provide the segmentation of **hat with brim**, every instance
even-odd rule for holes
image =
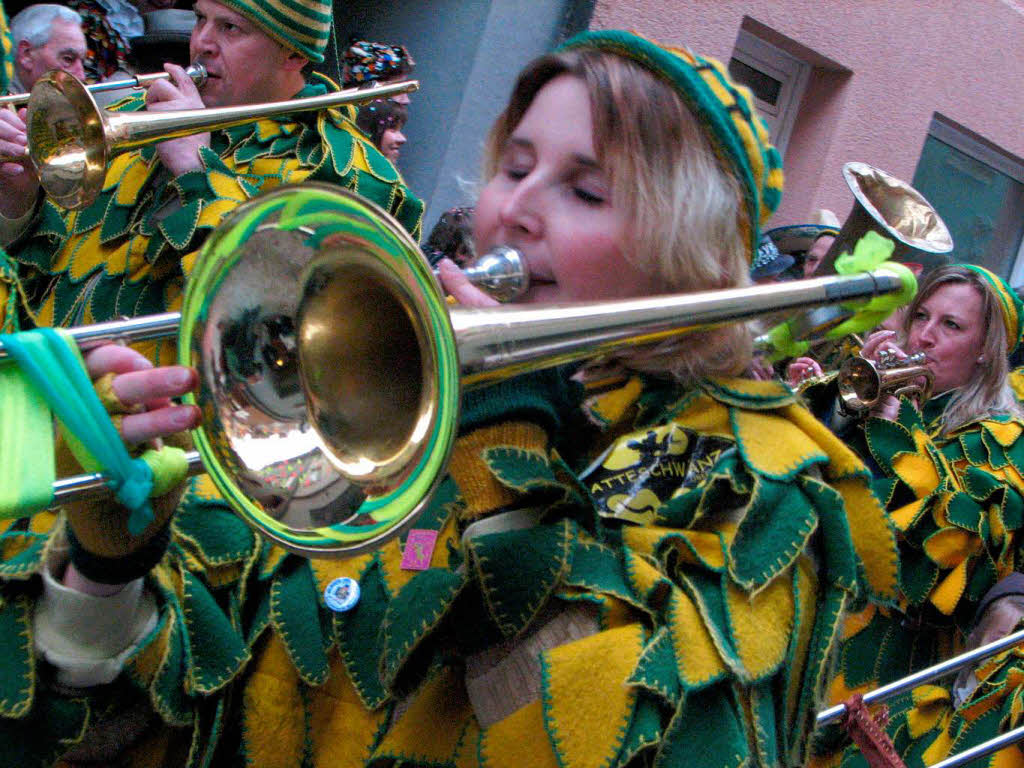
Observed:
[[[801,254],[807,252],[818,238],[824,236],[837,236],[840,230],[831,226],[814,224],[800,224],[774,228],[765,232],[782,254]]]

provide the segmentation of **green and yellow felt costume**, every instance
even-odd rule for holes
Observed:
[[[7,94],[14,77],[14,48],[9,28],[5,10],[0,3],[0,95]]]
[[[647,376],[591,371],[583,386],[558,369],[467,394],[448,474],[412,530],[369,554],[343,561],[308,561],[260,541],[201,480],[194,480],[171,524],[171,547],[144,580],[158,611],[154,628],[131,652],[117,681],[90,691],[62,691],[33,652],[33,613],[43,567],[62,544],[43,515],[3,534],[0,603],[0,751],[19,765],[48,765],[70,751],[95,753],[112,732],[120,764],[313,768],[332,766],[559,766],[692,765],[698,768],[802,764],[847,607],[859,603],[896,604],[898,581],[896,541],[865,466],[778,383],[719,379],[688,387]],[[31,309],[42,318],[72,322],[130,305],[138,313],[155,304],[172,305],[191,258],[165,279],[163,254],[196,230],[205,210],[248,193],[254,168],[279,184],[274,148],[288,143],[301,154],[313,133],[270,124],[208,154],[209,173],[182,185],[138,179],[136,189],[157,201],[180,200],[172,222],[142,215],[112,187],[105,192],[107,224],[97,213],[50,221],[16,253],[20,266],[59,283],[52,295]],[[681,89],[701,123],[709,125],[717,155],[737,171],[754,244],[759,223],[778,202],[783,174],[748,91],[732,86],[720,64],[623,33],[601,32],[570,41],[633,57]],[[359,165],[359,146],[310,169],[307,179],[332,169],[358,189],[394,191],[386,205],[415,226],[408,198]],[[323,593],[339,576],[358,580],[360,600],[347,611],[329,610]],[[525,663],[520,685],[478,685],[512,658]],[[105,244],[121,257],[108,267],[75,258],[88,241]],[[57,261],[47,254],[63,243],[79,243]],[[138,713],[133,729],[123,727],[125,710]],[[145,169],[125,164],[124,177]]]
[[[353,108],[341,108],[268,119],[212,133],[212,148],[200,150],[204,169],[173,178],[164,172],[153,147],[121,154],[111,162],[102,194],[84,210],[67,212],[45,201],[32,228],[7,250],[17,266],[23,298],[19,311],[21,326],[73,326],[178,309],[184,284],[193,266],[198,247],[232,209],[253,196],[283,184],[317,180],[349,188],[391,212],[414,236],[419,237],[423,205],[406,187],[397,171],[355,126]],[[298,97],[318,95],[337,88],[332,82],[316,73]],[[166,341],[148,356],[167,364],[174,361],[173,342]],[[123,110],[140,108],[141,99],[122,104]]]
[[[125,754],[128,766],[156,764],[274,766],[381,765],[626,765],[641,759],[706,766],[801,763],[846,606],[869,595],[880,603],[893,599],[897,582],[895,543],[864,466],[777,383],[715,380],[689,392],[653,379],[622,376],[591,384],[584,405],[562,379],[547,375],[512,381],[511,386],[465,403],[466,417],[448,477],[416,527],[439,534],[426,571],[402,570],[403,537],[366,556],[346,561],[307,561],[262,543],[197,480],[174,520],[172,547],[146,580],[160,602],[159,623],[114,685],[70,700],[52,687],[32,655],[31,619],[34,579],[53,540],[41,518],[3,536],[5,590],[0,619],[5,649],[0,752],[18,755],[20,765],[48,764],[127,702],[153,709],[153,718]],[[589,632],[540,653],[541,689],[531,702],[492,722],[480,723],[470,703],[463,660],[490,648],[514,645],[539,621],[578,608],[594,618]],[[320,596],[339,575],[359,579],[362,598],[353,610],[332,614]],[[567,438],[561,454],[554,434]]]
[[[941,423],[953,391],[930,399],[921,411],[902,398],[897,421],[869,417],[864,426],[864,447],[886,477],[875,482],[878,495],[886,500],[887,510],[898,535],[900,551],[900,600],[896,608],[871,604],[848,620],[844,628],[839,672],[830,689],[829,700],[835,703],[905,676],[963,651],[981,599],[998,581],[1021,568],[1021,541],[1024,519],[1024,421],[1015,415],[989,415],[946,432]],[[895,745],[910,756],[907,763],[919,765],[923,752],[932,757],[950,744],[928,747],[932,740],[916,741],[936,728],[962,745],[976,743],[975,736],[994,735],[997,726],[1017,719],[1017,714],[996,721],[989,719],[972,732],[975,708],[954,715],[948,694],[940,695],[941,688],[926,685],[891,705],[894,712],[910,707],[890,725],[890,730],[903,728]],[[998,290],[1010,352],[1020,343],[1022,305],[1000,279],[979,267],[969,266]],[[820,764],[851,764],[860,760],[854,748],[836,752],[835,733],[824,735]],[[1002,705],[998,694],[1003,682],[983,685],[993,696],[984,710],[991,718]]]

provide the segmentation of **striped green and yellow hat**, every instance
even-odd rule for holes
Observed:
[[[997,298],[1002,315],[1006,332],[1008,353],[1012,353],[1022,341],[1024,310],[1024,304],[1008,283],[1004,280],[984,267],[972,264],[963,264],[962,266],[980,275],[990,288]]]
[[[270,36],[288,49],[298,53],[315,62],[322,62],[331,31],[332,18],[332,3],[328,0],[217,0],[223,4],[237,11],[256,24]]]
[[[583,32],[568,40],[561,48],[595,48],[630,58],[665,79],[675,87],[704,128],[716,151],[729,165],[742,185],[752,226],[750,257],[757,251],[761,226],[777,208],[781,200],[783,181],[782,161],[778,151],[771,145],[769,134],[756,110],[750,90],[733,82],[720,61],[696,55],[686,49],[669,47],[635,33],[618,30]]]

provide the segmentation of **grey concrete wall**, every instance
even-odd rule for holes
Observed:
[[[519,69],[532,58],[550,49],[558,40],[587,23],[594,2],[555,0],[478,0],[474,2],[406,0],[388,3],[368,0],[335,3],[338,47],[344,50],[350,36],[406,45],[416,62],[415,77],[421,82],[421,90],[412,96],[409,121],[405,131],[408,141],[398,165],[410,187],[428,204],[424,224],[424,236],[442,212],[451,206],[472,203],[474,196],[459,181],[475,182],[479,177],[479,162],[486,131],[505,103]]]

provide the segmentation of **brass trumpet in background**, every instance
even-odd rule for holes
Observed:
[[[414,80],[384,84],[362,89],[348,89],[323,95],[278,102],[163,112],[108,112],[97,105],[87,87],[69,73],[58,70],[47,73],[33,87],[26,118],[29,155],[38,175],[40,184],[55,204],[67,209],[80,209],[89,205],[101,192],[108,164],[112,158],[125,151],[173,139],[244,124],[271,117],[367,102],[417,90],[419,82]]]
[[[170,75],[164,71],[155,73],[135,75],[127,79],[110,81],[85,85],[85,89],[91,94],[134,88],[146,88],[153,83],[159,80],[170,80]],[[185,73],[191,78],[197,87],[201,87],[207,81],[207,72],[203,64],[198,61],[191,64],[185,69]],[[29,92],[0,96],[0,107],[12,106],[17,107],[28,103],[31,95]]]
[[[920,398],[922,403],[931,397],[934,375],[925,365],[924,353],[918,353],[901,360],[893,352],[881,351],[876,361],[857,356],[845,360],[838,372],[838,382],[839,394],[846,409],[857,414],[870,409],[884,397],[905,395]]]

